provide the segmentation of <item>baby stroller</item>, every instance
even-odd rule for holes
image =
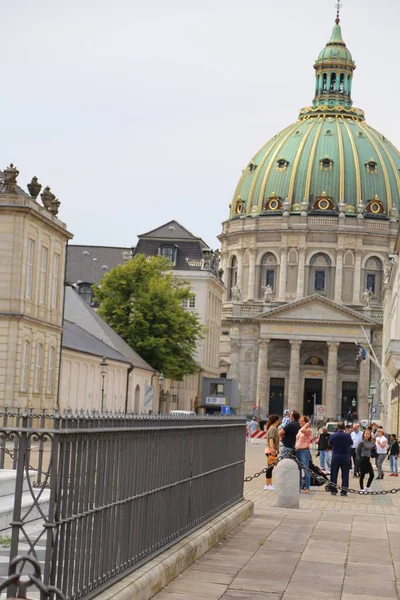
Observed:
[[[314,474],[311,474],[310,486],[320,486],[325,485],[326,487],[329,483],[329,479],[327,475],[316,465],[313,462],[311,458],[310,459],[309,464],[309,468],[312,472]]]

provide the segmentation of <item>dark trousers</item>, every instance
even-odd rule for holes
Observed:
[[[342,481],[342,486],[348,489],[349,485],[350,457],[343,457],[337,456],[333,453],[331,464],[331,472],[330,481],[335,484],[337,483],[339,469],[341,469]],[[333,494],[337,494],[337,489],[332,487],[331,490]],[[341,493],[342,495],[346,495],[348,493],[342,490]]]
[[[374,478],[374,474],[373,467],[370,461],[370,457],[361,457],[359,466],[360,472],[360,489],[364,489],[364,478],[367,473],[369,476],[367,486],[369,488]]]
[[[356,450],[355,448],[351,448],[351,456],[353,464],[353,474],[355,475],[359,473],[359,467],[357,455]]]

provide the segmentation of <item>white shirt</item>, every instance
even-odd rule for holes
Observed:
[[[250,424],[249,429],[251,433],[253,433],[258,430],[258,422],[256,421],[252,421]]]
[[[355,449],[357,449],[358,446],[362,439],[362,435],[363,435],[361,431],[358,431],[357,434],[354,430],[350,433],[353,442],[353,446],[351,446]]]
[[[387,452],[387,438],[383,435],[381,436],[376,436],[375,440],[376,442],[376,448],[377,454],[386,454]]]

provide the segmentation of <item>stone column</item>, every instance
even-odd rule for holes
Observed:
[[[357,305],[361,304],[360,285],[361,287],[361,252],[356,250],[354,277],[353,300],[353,304]]]
[[[288,406],[291,410],[295,409],[299,411],[302,405],[300,395],[300,356],[301,340],[290,340],[291,349],[290,364],[289,379],[288,402]]]
[[[297,300],[303,299],[304,295],[305,272],[305,248],[301,248],[299,251],[298,272],[297,289]]]
[[[255,294],[255,290],[256,268],[256,255],[255,251],[251,251],[250,254],[249,271],[248,294],[247,299],[250,300],[254,300]]]
[[[287,251],[284,247],[281,252],[280,268],[279,289],[279,298],[282,302],[286,300],[286,290],[287,268]]]
[[[262,339],[259,343],[258,365],[257,374],[257,396],[256,401],[257,407],[260,402],[261,408],[264,408],[266,414],[268,414],[269,405],[268,398],[268,350],[270,339]]]
[[[335,420],[337,416],[338,412],[337,385],[337,365],[339,342],[327,342],[328,350],[327,380],[326,385],[326,399],[325,403],[326,407],[326,415],[329,420],[331,419]]]
[[[338,250],[337,254],[336,263],[335,286],[334,300],[340,304],[342,300],[342,292],[343,270],[343,250]]]
[[[366,360],[361,362],[359,370],[358,391],[358,407],[357,407],[359,419],[369,419],[368,408],[369,382],[370,361],[367,356]]]
[[[235,341],[231,341],[231,349],[230,356],[231,362],[229,372],[229,377],[233,379],[239,379],[239,354],[240,346],[239,342]]]

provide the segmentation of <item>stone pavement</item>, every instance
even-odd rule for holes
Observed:
[[[400,598],[400,493],[386,496],[362,496],[350,495],[345,498],[331,496],[323,487],[315,488],[309,495],[301,494],[300,510],[275,509],[275,493],[263,491],[264,478],[260,477],[245,485],[245,496],[255,503],[255,514],[189,568],[156,596],[156,600],[218,600],[314,600],[391,600]],[[247,446],[246,476],[264,467],[263,446]],[[400,478],[388,477],[388,471],[383,481],[373,482],[373,489],[400,487]],[[358,480],[350,477],[350,485],[358,489]]]

